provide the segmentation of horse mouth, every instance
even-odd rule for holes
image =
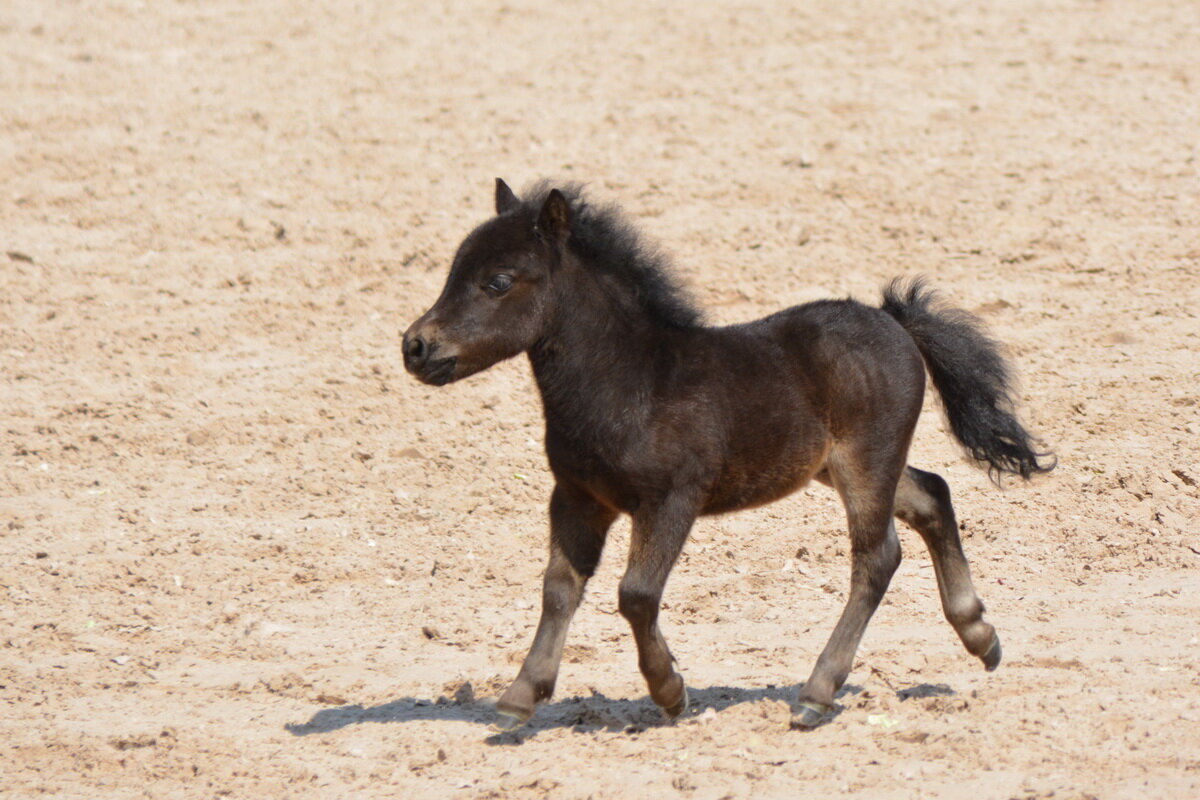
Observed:
[[[450,383],[454,378],[454,374],[457,363],[457,357],[449,357],[429,362],[417,377],[423,382],[430,385],[440,386]]]

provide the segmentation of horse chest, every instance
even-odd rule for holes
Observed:
[[[635,484],[621,465],[622,448],[612,446],[583,435],[573,435],[548,426],[546,436],[546,452],[550,468],[556,479],[578,486],[609,507],[628,513],[632,512],[640,503]]]

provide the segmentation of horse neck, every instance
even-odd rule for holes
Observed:
[[[558,308],[547,335],[528,352],[542,398],[548,427],[577,441],[610,442],[639,429],[638,423],[649,411],[651,392],[665,350],[677,345],[676,338],[629,297],[600,284],[601,279],[575,269],[560,294]]]

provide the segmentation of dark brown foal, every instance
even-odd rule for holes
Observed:
[[[672,719],[687,709],[687,689],[657,623],[663,590],[697,517],[761,505],[787,495],[815,478],[838,491],[846,510],[851,546],[851,588],[845,608],[801,693],[793,726],[808,729],[828,719],[869,621],[902,558],[893,520],[896,516],[918,530],[932,555],[945,614],[969,650],[993,670],[1000,661],[1000,643],[971,582],[946,484],[939,476],[907,466],[907,454],[922,403],[927,369],[943,400],[952,431],[972,457],[993,471],[1029,476],[1049,469],[1014,413],[1007,365],[973,316],[939,307],[920,282],[889,287],[880,310],[849,300],[808,303],[741,326],[707,327],[666,271],[665,259],[649,249],[613,209],[589,206],[576,187],[537,186],[523,201],[497,180],[496,217],[475,229],[460,246],[441,297],[404,335],[405,366],[426,384],[448,384],[522,352],[527,353],[544,403],[547,457],[556,481],[550,504],[551,536],[540,623],[521,671],[497,704],[503,726],[519,726],[553,693],[569,623],[600,557],[609,527],[620,513],[631,515],[633,527],[628,564],[619,589],[619,611],[630,623],[651,697]]]

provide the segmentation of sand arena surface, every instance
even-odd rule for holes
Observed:
[[[9,1],[0,6],[0,787],[3,797],[550,797],[1179,798],[1200,795],[1200,324],[1199,5],[1189,0],[955,2],[539,3],[136,2]],[[488,704],[515,674],[537,619],[550,481],[541,450],[540,410],[524,359],[438,391],[415,383],[400,366],[399,334],[438,294],[455,244],[490,212],[493,176],[521,185],[544,174],[586,181],[674,255],[679,273],[717,324],[747,320],[800,301],[849,294],[872,300],[890,276],[923,272],[956,303],[982,315],[1016,358],[1028,423],[1059,452],[1060,469],[1031,485],[998,490],[959,456],[930,401],[911,458],[951,482],[978,588],[1006,644],[1001,670],[987,675],[942,619],[929,560],[915,533],[901,530],[906,558],[866,636],[835,722],[808,735],[787,731],[788,706],[840,613],[848,580],[847,536],[836,496],[818,486],[762,510],[701,521],[667,589],[663,628],[692,690],[693,714],[666,726],[647,697],[615,595],[629,534],[620,523],[573,628],[556,696],[519,737],[490,737]]]

